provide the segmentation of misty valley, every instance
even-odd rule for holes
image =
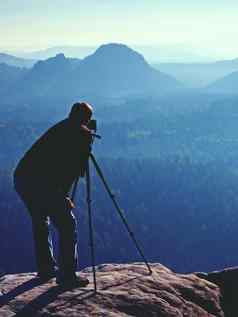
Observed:
[[[237,242],[238,222],[238,131],[237,127],[238,109],[238,96],[235,85],[238,75],[235,71],[232,75],[232,83],[229,87],[230,75],[204,88],[189,88],[177,79],[155,70],[138,54],[125,47],[118,47],[103,47],[84,60],[72,60],[61,56],[37,63],[29,69],[0,64],[0,150],[0,208],[1,212],[0,233],[0,268],[7,272],[35,271],[35,266],[30,217],[14,190],[12,176],[15,166],[24,153],[41,134],[52,125],[67,116],[73,100],[88,100],[94,107],[95,112],[94,116],[98,122],[98,132],[103,138],[94,142],[93,151],[112,189],[147,257],[150,262],[159,262],[179,272],[208,271],[238,264]],[[93,217],[95,233],[96,257],[97,264],[111,262],[124,263],[142,261],[116,213],[112,204],[92,166],[92,175]],[[90,258],[87,207],[85,199],[85,180],[81,178],[77,194],[75,214],[78,222],[78,247],[80,268],[91,265]],[[54,242],[57,246],[57,234],[52,227]]]

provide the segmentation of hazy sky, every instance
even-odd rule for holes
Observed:
[[[37,0],[0,0],[0,50],[9,49],[28,50],[60,45],[97,45],[110,42],[118,42],[130,45],[136,44],[149,45],[180,45],[197,50],[202,54],[220,55],[228,58],[233,57],[238,57],[238,0],[140,0]]]

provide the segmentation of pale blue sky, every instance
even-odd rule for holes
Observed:
[[[61,45],[98,45],[110,42],[118,42],[130,45],[136,44],[145,45],[168,45],[181,44],[207,54],[220,54],[227,58],[238,57],[238,0],[166,0],[130,0],[50,0],[1,0],[0,7],[0,50],[6,49],[27,50],[39,49]]]

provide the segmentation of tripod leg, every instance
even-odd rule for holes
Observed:
[[[93,271],[94,287],[94,291],[96,294],[97,290],[96,278],[95,261],[94,245],[93,232],[92,216],[91,207],[91,188],[90,179],[89,164],[89,160],[87,161],[86,172],[86,178],[87,196],[88,211],[89,223],[89,229],[90,239],[91,253],[92,265]]]
[[[111,198],[117,211],[121,218],[125,226],[135,245],[137,249],[145,263],[148,269],[150,274],[152,274],[152,270],[143,253],[134,235],[129,226],[125,217],[116,200],[115,201],[115,197],[112,193],[107,183],[99,166],[93,154],[91,152],[90,157],[91,159],[99,176],[101,179],[106,189],[106,190]]]

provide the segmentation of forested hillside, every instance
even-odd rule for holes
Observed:
[[[236,239],[238,224],[238,201],[237,197],[238,179],[238,166],[237,97],[222,98],[203,95],[187,97],[127,100],[120,104],[95,103],[95,116],[98,120],[98,133],[102,135],[102,140],[96,140],[93,149],[107,180],[115,194],[127,217],[133,231],[140,242],[146,255],[150,261],[158,261],[179,271],[209,270],[238,264]],[[1,212],[0,235],[0,250],[1,254],[0,267],[10,272],[35,270],[32,242],[30,219],[23,205],[14,191],[12,181],[12,173],[16,163],[33,141],[57,120],[52,116],[47,122],[32,115],[33,120],[19,118],[3,119],[0,126],[0,164],[0,208]],[[93,171],[93,213],[96,235],[96,253],[97,263],[108,262],[127,262],[141,260],[135,249],[99,179]],[[79,225],[79,248],[80,266],[90,265],[88,237],[88,226],[86,204],[84,198],[84,181],[82,180],[79,187],[76,213]]]

